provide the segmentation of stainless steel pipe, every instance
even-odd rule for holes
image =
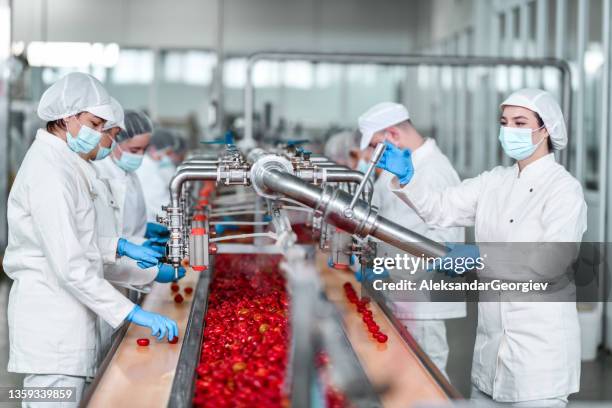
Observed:
[[[448,248],[419,234],[404,228],[377,214],[364,200],[357,201],[353,209],[352,218],[344,217],[344,210],[350,206],[352,196],[345,191],[327,186],[323,189],[318,188],[296,177],[277,170],[266,170],[262,176],[262,181],[267,189],[282,194],[322,213],[325,221],[347,232],[363,237],[370,235],[416,256],[441,257],[448,253]]]

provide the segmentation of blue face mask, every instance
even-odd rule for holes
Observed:
[[[159,160],[158,165],[161,168],[167,168],[173,166],[174,164],[170,158],[169,156],[165,155]]]
[[[132,172],[136,170],[141,166],[143,159],[144,155],[140,154],[135,154],[127,152],[122,150],[121,157],[115,161],[118,166],[122,169],[127,172]]]
[[[535,130],[530,129],[507,127],[500,127],[499,139],[505,153],[510,157],[516,160],[523,160],[531,156],[539,146],[546,138],[542,138],[537,144],[533,144],[532,139],[532,133],[545,127],[543,126]]]
[[[97,152],[96,156],[94,160],[101,160],[107,157],[115,147],[117,145],[116,144],[113,140],[111,147],[108,147],[108,148],[100,146]]]
[[[361,172],[361,173],[365,174],[368,168],[368,163],[362,159],[359,159],[357,166],[357,171]]]
[[[82,124],[81,127],[76,137],[73,137],[67,130],[66,135],[67,143],[70,149],[77,153],[82,153],[86,154],[89,153],[98,146],[99,143],[102,136],[101,132],[96,131],[93,129]]]

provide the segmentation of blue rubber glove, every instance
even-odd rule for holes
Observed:
[[[161,283],[169,283],[175,281],[175,274],[174,267],[168,264],[159,264],[158,271],[155,281]],[[179,267],[178,274],[178,281],[185,276],[185,270],[183,267]]]
[[[225,224],[220,225],[216,224],[215,226],[215,230],[218,235],[222,234],[226,231],[234,231],[239,230],[239,227],[235,225]],[[223,215],[222,220],[228,222],[234,221],[234,218],[230,216],[224,216]]]
[[[151,336],[157,336],[158,340],[163,340],[167,335],[169,340],[172,340],[178,336],[178,327],[175,321],[159,314],[146,311],[142,309],[136,304],[127,317],[126,320],[132,323],[142,326],[151,328]]]
[[[163,255],[152,249],[139,245],[134,244],[123,238],[120,238],[117,247],[117,254],[120,256],[126,256],[137,261],[138,266],[143,269],[149,268],[158,264],[160,259]]]
[[[382,156],[377,165],[377,167],[387,171],[397,176],[399,180],[400,184],[404,185],[409,183],[414,174],[414,170],[411,155],[411,151],[408,149],[400,149],[389,142],[385,141],[386,148]]]
[[[385,269],[380,273],[375,273],[372,268],[366,268],[365,276],[365,280],[368,281],[373,281],[377,279],[389,278],[389,272]],[[364,281],[361,269],[354,273],[356,280],[360,282]]]
[[[162,237],[168,237],[169,235],[169,230],[163,225],[157,223],[149,222],[148,222],[146,226],[145,238]]]
[[[163,256],[166,254],[166,246],[168,239],[168,237],[156,237],[158,238],[153,238],[149,239],[142,244],[145,247],[150,248],[154,250]]]
[[[441,259],[440,266],[442,267],[437,271],[444,273],[448,276],[453,277],[457,277],[470,270],[466,268],[466,260],[473,265],[476,260],[481,257],[478,246],[469,244],[446,243],[445,245],[451,250]]]

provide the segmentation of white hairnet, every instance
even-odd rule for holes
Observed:
[[[43,94],[39,103],[37,112],[39,117],[43,120],[47,122],[53,121],[75,115],[81,112],[88,112],[101,118],[108,121],[114,121],[114,116],[112,110],[110,96],[99,81],[90,75],[78,72],[68,74],[60,79],[48,88]]]
[[[349,154],[352,149],[359,149],[359,140],[361,136],[358,132],[342,131],[331,136],[327,141],[324,147],[324,155],[334,161],[343,164],[348,164],[349,158],[350,158]]]
[[[118,127],[125,131],[124,115],[124,111],[121,105],[115,98],[111,97],[111,106],[114,118],[114,120],[108,120],[105,125],[103,129],[106,130],[111,129],[115,127]]]
[[[118,134],[116,138],[119,143],[132,138],[138,135],[149,133],[153,133],[153,125],[151,121],[145,113],[129,110],[125,112],[124,124],[125,122],[125,128]]]
[[[170,129],[162,128],[155,128],[152,134],[151,144],[156,150],[161,150],[174,147],[174,135]]]
[[[361,150],[366,149],[370,143],[375,133],[382,130],[410,119],[410,115],[405,106],[397,103],[389,102],[383,102],[373,106],[360,116],[358,120],[359,129],[362,134],[359,146]]]
[[[568,139],[566,126],[562,111],[556,99],[549,93],[541,89],[525,88],[511,94],[501,105],[502,109],[505,105],[524,107],[538,114],[542,120],[549,134],[552,145],[555,150],[562,150],[567,146]]]

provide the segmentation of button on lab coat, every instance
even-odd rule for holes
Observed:
[[[96,317],[100,316],[113,328],[119,327],[134,305],[103,278],[102,261],[97,242],[95,214],[92,193],[78,168],[80,157],[69,149],[64,141],[41,129],[21,165],[8,199],[9,239],[3,265],[5,272],[14,281],[9,296],[8,314],[10,349],[8,371],[35,374],[61,374],[77,376],[93,376],[95,371],[96,349]]]
[[[479,244],[497,242],[530,242],[534,243],[571,242],[579,243],[586,228],[586,205],[580,184],[550,154],[526,166],[519,175],[518,166],[497,167],[474,178],[463,181],[460,185],[436,192],[416,178],[403,188],[399,188],[397,177],[389,185],[399,197],[415,209],[428,224],[444,227],[453,226],[475,226],[476,239]],[[578,391],[580,374],[580,330],[575,302],[507,302],[479,302],[479,317],[472,369],[472,381],[477,388],[499,401],[523,401],[564,396]],[[521,275],[532,273],[536,280],[539,271],[533,271],[528,260],[516,259],[515,270]]]
[[[112,156],[108,156],[107,158],[93,162],[99,177],[110,187],[112,197],[118,207],[117,216],[117,225],[121,235],[136,243],[142,243],[146,229],[147,217],[147,211],[142,187],[139,179],[135,172],[127,172],[120,168],[116,165]]]
[[[371,203],[379,208],[379,214],[395,222],[404,227],[438,242],[464,242],[464,228],[449,227],[441,228],[429,225],[423,221],[412,208],[407,207],[405,203],[392,192],[388,185],[394,176],[388,172],[383,172],[374,185],[374,192]],[[414,178],[418,178],[420,182],[427,184],[433,189],[440,190],[460,183],[459,177],[447,158],[440,150],[434,139],[426,139],[424,144],[413,152],[412,157],[415,170]],[[438,319],[457,318],[466,316],[466,306],[464,302],[428,302],[429,296],[421,291],[414,295],[423,295],[423,300],[411,302],[397,302],[393,303],[394,314],[401,319]],[[387,244],[379,243],[377,256],[393,257],[398,253],[403,255],[404,253]],[[423,271],[418,271],[408,279],[415,280],[432,278],[431,273]],[[395,275],[393,270],[390,270],[391,277]]]

